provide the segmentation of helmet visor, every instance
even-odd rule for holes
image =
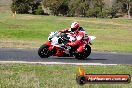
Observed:
[[[73,32],[77,30],[79,28],[71,28],[72,33]]]

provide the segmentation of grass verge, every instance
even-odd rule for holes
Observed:
[[[12,17],[12,14],[10,13],[0,13],[0,39],[2,43],[2,41],[6,41],[4,45],[1,47],[8,47],[8,40],[16,42],[18,42],[19,44],[22,43],[17,41],[25,41],[33,42],[33,44],[28,43],[26,47],[24,46],[22,47],[28,48],[38,47],[46,41],[48,36],[51,31],[57,31],[61,29],[69,27],[70,25],[73,21],[77,21],[85,28],[89,35],[93,35],[97,37],[95,41],[93,43],[92,49],[95,51],[105,51],[124,52],[132,52],[132,20],[124,19],[104,19],[96,18],[98,19],[92,18],[84,18],[68,17],[64,17],[46,16],[39,16],[35,15],[23,14],[24,15],[17,14],[16,17]],[[14,45],[9,47],[13,47],[14,49]],[[21,47],[16,45],[16,47]],[[36,44],[34,47],[34,43]],[[7,41],[7,45],[6,43]]]
[[[77,84],[75,79],[78,72],[78,66],[64,65],[38,65],[20,64],[0,64],[0,88],[10,88],[8,87],[17,88],[132,88],[132,83],[128,84],[87,84],[83,86],[81,86]],[[86,71],[86,73],[101,74],[122,74],[128,74],[132,75],[132,66],[130,65],[118,65],[116,66],[83,66],[83,67]]]

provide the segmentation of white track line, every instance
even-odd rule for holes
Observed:
[[[31,64],[37,64],[50,65],[118,65],[116,64],[109,64],[95,63],[71,63],[57,62],[34,62],[20,61],[0,61],[1,64],[12,63],[18,63]]]

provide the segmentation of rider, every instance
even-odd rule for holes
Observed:
[[[80,24],[78,22],[74,22],[71,24],[71,28],[68,28],[60,31],[58,31],[62,33],[66,33],[66,32],[74,33],[72,35],[76,37],[76,40],[74,42],[68,42],[67,45],[74,47],[74,46],[78,46],[78,48],[77,48],[77,52],[83,52],[85,46],[88,43],[89,39],[87,34],[85,31],[82,27],[80,27]],[[79,46],[78,45],[79,45]]]

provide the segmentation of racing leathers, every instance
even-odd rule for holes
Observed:
[[[77,52],[81,52],[79,53],[83,52],[84,49],[86,44],[88,44],[89,40],[88,35],[82,27],[79,27],[78,31],[74,32],[71,31],[71,28],[68,28],[64,30],[59,31],[61,32],[65,32],[63,33],[68,32],[70,32],[71,33],[73,37],[75,37],[76,40],[73,42],[69,42],[66,44],[72,47],[73,47],[77,46],[78,48],[77,47]]]

